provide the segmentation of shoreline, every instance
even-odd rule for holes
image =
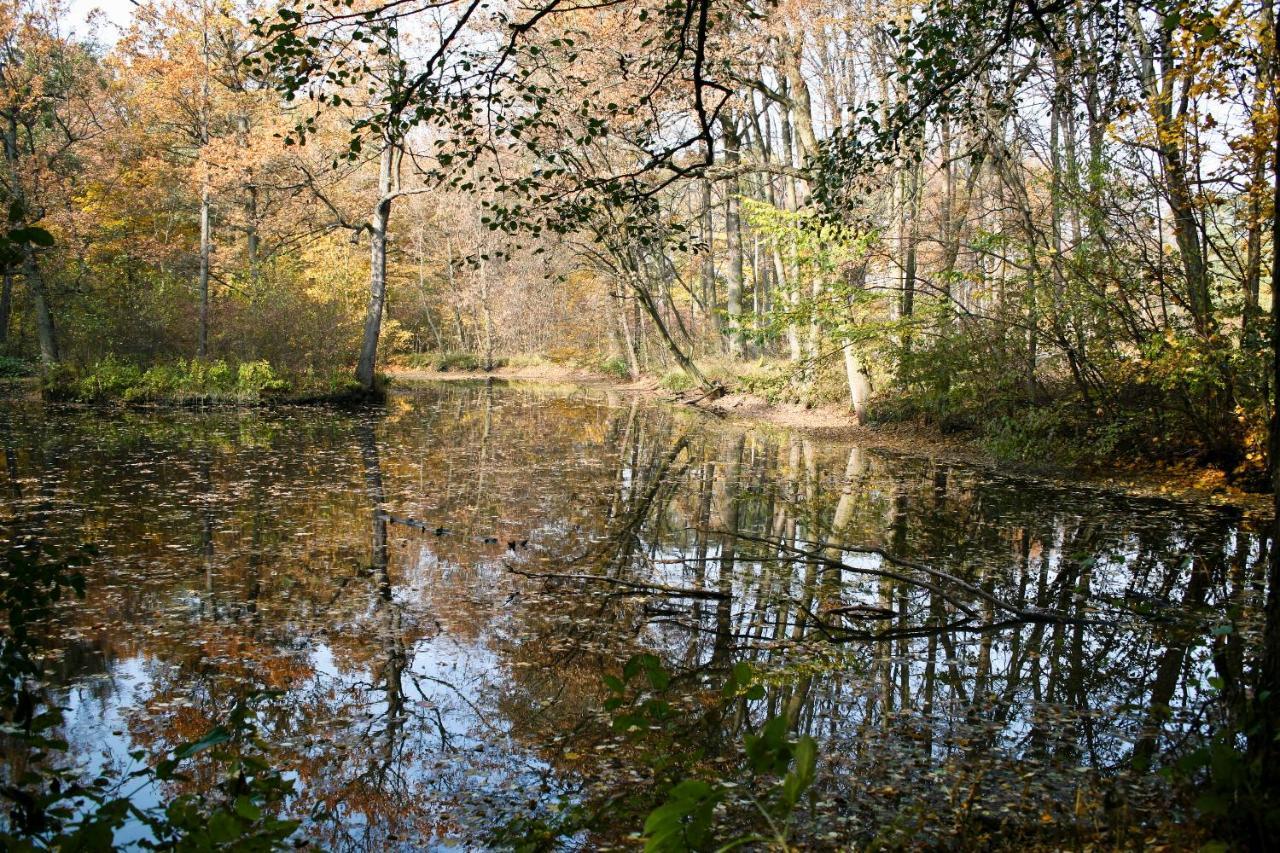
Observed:
[[[997,459],[981,448],[974,439],[943,434],[934,428],[909,422],[865,426],[854,423],[850,414],[835,406],[808,408],[793,403],[772,403],[755,394],[731,393],[710,401],[697,400],[698,391],[677,393],[661,388],[653,378],[626,382],[597,372],[554,365],[537,365],[481,371],[444,371],[390,368],[386,371],[393,381],[392,395],[397,384],[475,381],[489,379],[547,385],[560,384],[607,392],[637,394],[656,402],[685,407],[733,424],[768,425],[795,430],[820,438],[853,443],[872,449],[950,461],[1020,477],[1105,490],[1136,497],[1158,498],[1238,509],[1248,518],[1261,522],[1271,519],[1271,494],[1245,492],[1227,483],[1223,471],[1195,465],[1172,466],[1144,463],[1128,468],[1067,469],[1059,468],[1039,470]]]

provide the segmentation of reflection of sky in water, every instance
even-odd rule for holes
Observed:
[[[556,801],[571,794],[547,762],[512,738],[509,724],[489,701],[506,678],[500,660],[481,643],[461,644],[445,637],[417,642],[408,651],[404,679],[406,690],[402,724],[418,728],[430,746],[395,769],[407,793],[420,797],[425,792],[438,793],[452,811],[464,810],[479,822],[502,818],[492,806],[495,801],[528,801],[533,791],[537,800]],[[129,733],[128,716],[156,692],[149,668],[164,665],[138,657],[115,661],[108,674],[82,679],[64,694],[66,736],[87,775],[113,767],[126,773],[142,766],[129,756],[138,747]],[[308,654],[313,676],[295,686],[278,703],[288,706],[294,698],[326,693],[368,696],[372,673],[339,666],[330,647],[321,642]],[[389,710],[386,699],[375,699],[359,704],[354,713],[329,720],[319,731],[295,740],[304,752],[303,743],[334,744],[356,737],[377,741]],[[380,838],[359,811],[338,814],[347,839]],[[124,788],[138,807],[147,809],[160,803],[156,788],[134,782]],[[128,847],[150,837],[143,825],[131,822],[115,836],[117,845]],[[469,849],[465,838],[440,838],[424,847],[433,850]],[[189,703],[181,695],[163,704],[165,708],[180,707]],[[306,781],[289,772],[301,795],[306,796]],[[421,837],[409,845],[415,849],[423,849]]]
[[[233,691],[272,685],[287,691],[267,715],[274,740],[297,761],[300,793],[339,803],[329,842],[340,847],[465,849],[514,815],[546,815],[561,798],[578,801],[637,771],[613,744],[600,708],[600,676],[643,647],[713,689],[732,660],[748,660],[771,677],[771,695],[724,725],[726,743],[736,743],[745,721],[784,706],[801,672],[812,673],[799,723],[837,746],[832,763],[863,761],[841,784],[854,789],[870,767],[893,767],[904,749],[940,762],[977,728],[991,751],[1022,759],[1051,739],[1078,764],[1117,767],[1127,762],[1156,689],[1156,661],[1182,662],[1167,701],[1176,708],[1163,742],[1182,734],[1209,672],[1203,629],[1227,603],[1246,603],[1262,544],[1226,512],[1035,483],[773,431],[747,432],[661,409],[565,400],[521,391],[460,387],[426,391],[381,419],[329,413],[97,415],[69,412],[12,426],[20,493],[5,504],[11,519],[37,519],[51,537],[100,543],[87,602],[67,612],[65,682],[68,737],[90,771],[109,761],[125,768],[138,742],[166,750],[200,733],[177,729],[175,708],[206,726],[225,714]],[[886,585],[882,557],[839,547],[856,542],[892,549],[1029,607],[1073,608],[1098,623],[1068,628],[1022,624],[989,632],[928,636],[933,604],[926,589]],[[507,567],[527,572],[598,573],[672,587],[724,590],[731,603],[621,593],[615,586],[512,579]],[[910,627],[917,635],[875,643],[823,638],[799,602],[815,615],[861,606],[865,615],[828,617],[835,628]],[[823,574],[745,537],[831,542],[844,568]],[[374,503],[400,518],[419,519],[427,529],[387,524],[388,563],[380,570],[372,556]],[[1190,606],[1193,552],[1211,575]]]

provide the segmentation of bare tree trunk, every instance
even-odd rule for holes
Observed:
[[[729,266],[727,290],[727,317],[729,326],[728,343],[729,356],[739,358],[743,353],[742,316],[742,300],[744,276],[744,263],[740,222],[739,196],[741,191],[740,180],[735,177],[729,181],[725,203],[725,225]],[[727,112],[720,115],[725,148],[724,161],[731,170],[740,160],[740,141],[736,124],[736,116]]]
[[[631,380],[638,379],[641,371],[638,361],[634,336],[626,318],[626,309],[625,305],[620,297],[610,296],[610,306],[620,333],[625,357],[628,367],[628,375]]]
[[[198,280],[199,308],[197,358],[206,359],[208,352],[209,277],[210,251],[210,189],[206,178],[201,190],[200,223],[199,265]]]
[[[46,285],[33,252],[28,246],[25,254],[24,265],[27,282],[31,292],[36,316],[37,336],[42,364],[47,368],[56,365],[60,359],[54,323],[47,297]]]
[[[922,167],[919,161],[908,163],[905,176],[901,216],[904,221],[900,224],[902,264],[902,279],[899,310],[903,320],[913,317],[917,274],[917,253],[918,237],[917,222],[919,211],[920,183]],[[909,357],[912,345],[911,329],[907,327],[904,331],[902,341],[904,358]]]
[[[866,422],[866,407],[871,395],[871,385],[866,366],[858,352],[854,342],[846,339],[841,347],[850,395],[850,406],[854,413],[856,422],[862,424]],[[866,267],[864,263],[854,271],[853,290],[861,290],[865,285]],[[848,306],[850,324],[856,322],[853,300],[849,299]]]
[[[258,187],[254,182],[252,170],[246,167],[244,187],[244,206],[246,244],[246,258],[250,282],[257,284],[259,277],[260,234],[258,228]],[[237,119],[241,148],[247,148],[250,124],[248,115],[241,114]]]
[[[720,320],[717,304],[718,298],[715,277],[715,268],[713,218],[713,206],[712,186],[709,180],[703,179],[702,184],[702,204],[701,231],[704,248],[701,270],[702,298],[706,314],[717,336],[721,335]]]
[[[783,106],[780,127],[782,141],[782,156],[785,164],[789,169],[796,166],[791,110],[790,106]],[[790,309],[798,315],[801,304],[801,283],[796,248],[793,241],[788,253],[790,286],[788,290]],[[794,318],[788,324],[788,337],[793,361],[800,362],[804,356],[804,349],[798,319]],[[799,206],[799,193],[796,179],[789,176],[783,176],[784,199],[786,210],[793,212],[797,211]],[[780,283],[789,280],[780,270],[778,277]],[[789,91],[789,84],[783,79],[784,91]],[[781,247],[778,248],[779,262],[781,262]]]
[[[1186,132],[1182,123],[1184,103],[1175,115],[1173,100],[1176,79],[1181,76],[1184,89],[1192,84],[1188,67],[1175,68],[1172,43],[1174,22],[1159,24],[1154,45],[1146,36],[1143,24],[1134,7],[1127,11],[1139,46],[1138,71],[1149,105],[1149,112],[1158,142],[1156,148],[1165,182],[1165,200],[1173,217],[1173,230],[1185,280],[1187,306],[1199,334],[1208,335],[1214,328],[1209,286],[1209,276],[1188,171],[1181,144]]]
[[[379,196],[369,223],[371,238],[371,255],[369,299],[356,375],[357,380],[366,392],[373,392],[375,385],[377,351],[385,301],[386,278],[387,230],[392,205],[393,177],[397,159],[395,146],[387,141],[380,155]]]
[[[0,291],[0,346],[7,344],[12,312],[12,288],[13,284],[11,271],[6,270],[3,274],[3,282]]]
[[[202,83],[202,99],[199,123],[199,163],[201,170],[199,268],[197,285],[199,304],[197,358],[202,360],[207,357],[208,347],[209,277],[210,245],[210,168],[205,156],[209,140],[210,79],[209,34],[208,9],[206,3],[202,2],[202,52],[204,65]]]
[[[25,278],[32,297],[37,329],[37,336],[43,367],[48,368],[54,366],[60,360],[54,324],[48,301],[45,283],[33,247],[25,246],[23,253],[23,269]],[[10,175],[10,186],[13,196],[11,203],[19,208],[25,208],[26,199],[20,179],[22,172],[22,165],[18,147],[19,143],[18,126],[16,121],[11,115],[4,130],[3,139],[4,156]],[[6,275],[6,293],[9,285],[9,279]],[[6,321],[5,328],[7,334],[8,325]]]
[[[493,368],[493,343],[494,333],[492,315],[490,307],[488,271],[486,262],[482,257],[479,263],[478,273],[480,281],[481,318],[484,337],[484,369],[490,372]]]

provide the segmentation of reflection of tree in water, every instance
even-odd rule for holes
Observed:
[[[297,771],[304,797],[332,806],[336,818],[322,828],[333,846],[385,846],[400,838],[478,833],[516,812],[541,814],[561,794],[588,803],[640,802],[655,772],[601,713],[601,677],[638,650],[656,652],[673,673],[671,746],[703,746],[705,761],[728,773],[742,733],[772,713],[824,742],[824,797],[846,815],[822,818],[845,837],[919,810],[980,823],[981,810],[1058,808],[1071,785],[1098,785],[1097,774],[1160,760],[1198,727],[1198,684],[1211,674],[1240,691],[1249,632],[1210,636],[1217,613],[1254,610],[1263,543],[1230,513],[1060,489],[783,434],[721,428],[628,400],[610,407],[492,387],[439,391],[375,421],[313,416],[282,427],[163,416],[102,429],[94,420],[40,433],[15,419],[5,438],[9,517],[58,518],[60,536],[83,530],[105,546],[84,606],[69,613],[61,677],[78,685],[128,659],[143,673],[142,698],[128,716],[134,742],[156,751],[199,735],[249,689],[286,690],[266,713],[274,744]],[[766,682],[762,700],[713,701],[718,686],[737,661],[750,661]],[[108,705],[119,692],[102,688],[93,700]]]
[[[593,554],[605,583],[578,582],[548,571],[543,579],[576,609],[524,639],[532,643],[573,634],[577,644],[562,660],[611,643],[624,658],[628,636],[661,653],[682,687],[745,658],[774,674],[765,698],[717,719],[708,743],[734,735],[744,721],[782,712],[795,729],[828,737],[840,778],[882,781],[883,796],[862,796],[865,818],[877,826],[916,799],[929,802],[938,770],[996,791],[1031,769],[1061,768],[1003,798],[967,802],[971,818],[1045,804],[1082,786],[1105,784],[1095,774],[1144,764],[1190,732],[1186,716],[1167,709],[1195,705],[1198,680],[1215,672],[1228,684],[1239,683],[1240,637],[1215,640],[1211,658],[1204,653],[1213,606],[1257,599],[1248,585],[1262,559],[1254,536],[1235,530],[1239,519],[1212,511],[1185,520],[1179,508],[1157,502],[1135,509],[1121,501],[957,473],[944,465],[891,464],[853,448],[840,460],[821,460],[804,439],[744,443],[741,434],[648,439],[654,459],[689,458],[687,482],[672,490],[638,476],[644,430],[626,429],[623,451],[632,502],[621,492],[611,501],[609,544]],[[675,595],[680,589],[720,592],[714,600]],[[659,477],[685,476],[669,464],[657,466]],[[787,678],[789,666],[804,660],[800,674]]]

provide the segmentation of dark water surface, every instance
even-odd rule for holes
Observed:
[[[945,463],[875,452],[772,428],[746,429],[631,399],[526,387],[450,384],[403,392],[378,416],[311,410],[126,413],[10,407],[0,414],[6,465],[0,495],[7,529],[65,545],[97,544],[86,600],[63,609],[50,658],[56,698],[67,706],[67,737],[87,767],[131,767],[133,749],[158,757],[223,721],[238,697],[255,690],[282,691],[263,706],[275,758],[298,783],[300,813],[321,802],[330,815],[306,829],[324,847],[342,849],[474,849],[496,845],[579,806],[594,828],[567,826],[563,846],[596,849],[639,830],[666,766],[701,750],[700,772],[736,773],[742,734],[773,713],[820,740],[819,782],[798,820],[808,845],[968,839],[1050,821],[1087,827],[1105,819],[1105,791],[1130,784],[1136,801],[1160,802],[1159,781],[1131,781],[1126,772],[1185,746],[1213,722],[1204,708],[1210,680],[1237,678],[1250,633],[1215,631],[1234,607],[1246,624],[1260,594],[1264,540],[1230,511],[1053,486]],[[601,679],[641,650],[657,654],[670,673],[673,720],[660,731],[625,734],[612,729]],[[748,660],[767,691],[760,700],[713,701],[734,663]],[[175,793],[141,789],[140,803]]]

